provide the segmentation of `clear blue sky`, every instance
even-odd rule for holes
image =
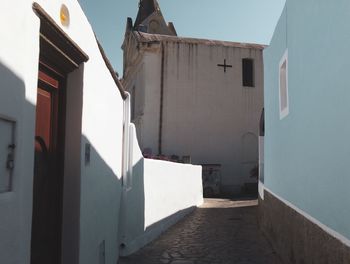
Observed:
[[[284,5],[285,0],[175,0],[159,0],[160,6],[166,21],[173,21],[179,36],[225,40],[229,41],[268,44],[273,33],[274,29]],[[137,13],[139,0],[79,0],[79,1],[106,53],[117,71],[122,75],[122,70],[123,60],[121,47],[124,35],[126,22],[126,17],[132,17],[134,22]]]

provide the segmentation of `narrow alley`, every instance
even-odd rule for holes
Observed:
[[[207,199],[204,204],[194,212],[171,228],[160,237],[152,243],[133,255],[125,258],[121,258],[119,264],[218,264],[278,264],[282,263],[264,236],[259,229],[257,223],[257,200],[236,201],[217,199]]]

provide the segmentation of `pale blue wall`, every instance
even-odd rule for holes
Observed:
[[[350,2],[346,0],[331,1],[327,0],[295,0],[288,1],[278,24],[270,46],[264,53],[265,79],[265,100],[266,124],[265,147],[265,185],[273,192],[285,199],[339,233],[350,239],[350,78]],[[279,119],[278,69],[280,60],[285,51],[288,46],[289,60],[289,108],[290,114],[282,120]]]

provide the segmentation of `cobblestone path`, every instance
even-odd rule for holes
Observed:
[[[122,258],[119,263],[122,264],[249,264],[282,264],[282,263],[258,228],[257,225],[257,201],[235,201],[215,199],[208,199],[202,207],[195,210],[194,212],[171,228],[155,241],[145,247],[135,254],[126,258]]]

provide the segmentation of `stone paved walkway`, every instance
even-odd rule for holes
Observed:
[[[203,206],[181,221],[171,228],[155,241],[135,254],[126,258],[122,258],[119,263],[122,264],[249,264],[283,264],[277,256],[265,238],[259,230],[257,226],[257,201],[235,201],[215,199],[208,199]]]

